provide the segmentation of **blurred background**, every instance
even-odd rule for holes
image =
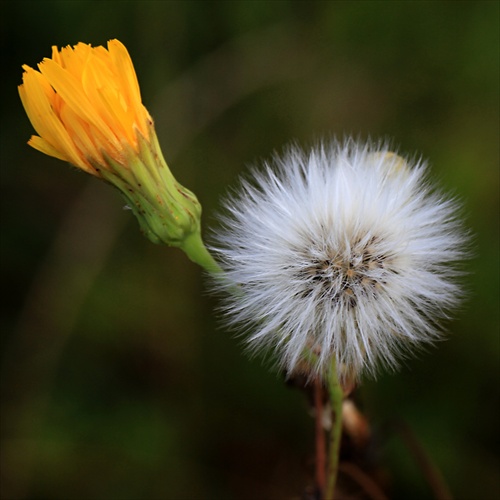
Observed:
[[[304,394],[290,387],[260,359],[248,359],[239,340],[221,326],[216,316],[217,299],[209,295],[203,275],[179,250],[154,245],[140,235],[137,224],[116,191],[53,158],[47,157],[25,145],[33,131],[17,95],[24,63],[33,67],[56,46],[85,42],[96,46],[116,37],[126,45],[136,66],[144,103],[154,118],[164,154],[178,180],[196,193],[204,207],[204,230],[215,226],[221,199],[237,182],[238,176],[293,140],[306,147],[319,138],[346,135],[392,138],[402,153],[422,155],[431,162],[433,179],[463,200],[467,222],[475,236],[475,256],[468,264],[466,283],[470,298],[453,321],[447,324],[451,338],[417,360],[409,360],[399,374],[385,374],[363,384],[356,395],[374,430],[374,443],[368,455],[391,498],[433,499],[432,489],[417,462],[418,454],[393,423],[404,422],[445,479],[455,498],[491,500],[499,495],[499,324],[498,320],[499,82],[499,3],[494,1],[427,2],[381,1],[3,1],[0,5],[2,56],[1,184],[2,382],[1,499],[300,499],[314,482],[314,426]],[[350,498],[370,498],[358,484]]]

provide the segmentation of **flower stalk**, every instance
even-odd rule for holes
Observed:
[[[320,500],[333,500],[336,486],[339,467],[340,447],[342,438],[343,424],[342,418],[344,395],[352,389],[347,379],[341,380],[338,374],[335,357],[332,357],[329,369],[324,373],[317,375],[313,382],[313,395],[315,414],[316,454],[316,485]],[[309,349],[305,349],[303,353],[303,363],[300,370],[304,375],[309,376],[314,372],[314,367],[317,363],[318,354]],[[328,448],[326,449],[325,438],[324,409],[329,407],[330,414],[330,423]],[[325,389],[327,394],[327,402],[323,400]]]
[[[324,393],[323,381],[321,377],[317,377],[314,381],[314,396],[315,418],[316,448],[316,485],[320,498],[323,498],[323,494],[326,482],[326,448],[324,422],[324,403],[323,399]]]
[[[338,378],[335,358],[334,356],[328,374],[327,381],[328,391],[331,409],[331,425],[329,441],[326,488],[323,500],[334,500],[336,482],[337,482],[340,448],[342,433],[342,406],[344,393]]]

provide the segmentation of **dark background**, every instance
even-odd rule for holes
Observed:
[[[33,66],[51,53],[51,45],[63,46],[81,41],[97,46],[117,37],[127,46],[136,67],[144,102],[154,117],[163,151],[177,179],[196,193],[204,206],[204,228],[216,227],[215,215],[223,196],[247,167],[283,148],[291,139],[306,147],[320,137],[349,134],[392,138],[403,153],[420,154],[431,162],[433,179],[463,200],[467,223],[475,235],[475,257],[468,263],[468,302],[448,327],[451,337],[436,349],[406,363],[399,374],[382,374],[377,381],[365,381],[358,395],[376,433],[375,459],[385,471],[392,498],[418,499],[433,498],[412,453],[390,429],[393,419],[405,420],[442,473],[457,499],[494,499],[499,495],[499,403],[498,270],[499,4],[495,1],[445,2],[137,1],[4,1],[0,3],[2,54],[1,189],[2,221],[2,402],[1,483],[3,499],[297,499],[313,481],[313,425],[303,394],[290,388],[259,359],[249,359],[243,352],[241,342],[219,325],[214,312],[218,301],[209,295],[201,271],[178,250],[154,245],[142,237],[117,192],[53,158],[47,157],[25,145],[33,131],[17,95],[24,63]]]

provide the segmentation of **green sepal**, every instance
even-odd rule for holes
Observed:
[[[104,153],[106,168],[96,165],[95,167],[103,179],[117,188],[125,199],[127,206],[136,216],[143,234],[152,242],[181,248],[189,258],[211,272],[219,272],[219,268],[203,243],[201,236],[201,205],[194,194],[177,182],[170,170],[162,154],[154,128],[152,123],[149,130],[149,138],[145,137],[137,130],[138,144],[138,152],[129,145],[125,145],[122,159],[118,161]]]

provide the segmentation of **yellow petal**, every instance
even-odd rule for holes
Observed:
[[[122,75],[122,91],[127,101],[127,105],[132,107],[136,116],[136,124],[146,138],[147,136],[147,129],[146,124],[149,118],[146,108],[142,104],[140,89],[137,78],[129,53],[122,43],[115,39],[108,42],[108,47],[109,53],[117,69],[118,74]]]
[[[97,113],[83,90],[82,83],[72,74],[50,59],[45,59],[39,66],[40,72],[46,77],[50,84],[61,97],[67,105],[85,120],[91,123],[102,131],[104,135],[109,138],[110,142],[114,139],[113,133],[108,126]]]
[[[29,145],[47,155],[60,159],[64,161],[68,161],[68,159],[41,137],[33,135],[28,142]]]
[[[21,99],[29,118],[38,134],[55,149],[59,151],[58,157],[77,165],[81,164],[81,155],[76,149],[73,142],[65,128],[55,113],[47,96],[48,90],[46,82],[42,75],[31,68],[28,68],[23,76],[23,84],[19,88],[19,92]]]
[[[131,129],[127,130],[124,123],[119,118],[121,113],[119,101],[117,97],[113,98],[117,93],[115,79],[109,68],[99,58],[94,58],[91,63],[86,66],[82,76],[82,87],[85,94],[95,111],[112,132],[115,138],[120,138],[128,142],[134,141]],[[108,98],[112,102],[107,102]]]
[[[140,90],[131,59],[125,47],[118,40],[109,40],[107,49],[101,46],[93,48],[88,44],[80,43],[62,48],[52,47],[52,57],[44,59],[38,66],[38,71],[24,65],[23,83],[19,88],[20,96],[29,118],[40,137],[29,141],[31,145],[46,153],[68,161],[91,173],[96,173],[95,165],[104,161],[105,156],[113,158],[116,162],[124,164],[125,151],[139,150],[137,130],[148,139],[151,118],[141,101]]]

